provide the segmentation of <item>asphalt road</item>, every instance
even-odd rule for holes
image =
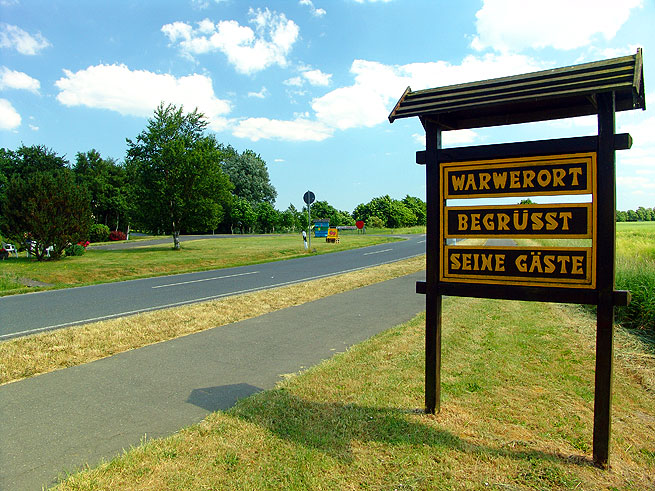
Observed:
[[[90,322],[164,308],[171,307],[315,279],[395,261],[425,253],[425,237],[421,235],[407,236],[407,240],[336,253],[241,267],[136,280],[60,290],[46,291],[20,295],[0,297],[0,340]]]

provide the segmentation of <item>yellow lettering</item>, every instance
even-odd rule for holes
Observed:
[[[509,227],[506,225],[508,224],[510,220],[510,216],[504,213],[499,213],[498,216],[498,231],[505,230],[505,231],[509,231]]]
[[[458,176],[454,175],[452,177],[452,181],[453,187],[455,191],[459,191],[463,190],[465,179],[465,175]]]
[[[542,170],[538,173],[537,178],[538,183],[541,187],[545,187],[549,185],[551,180],[551,173],[546,170]]]
[[[505,259],[505,255],[497,254],[495,256],[496,261],[495,270],[496,271],[505,271],[505,267],[504,263]]]
[[[517,268],[520,272],[524,272],[524,274],[527,270],[527,255],[520,255],[516,258],[515,263]]]
[[[481,258],[482,258],[481,270],[483,271],[488,270],[488,271],[492,271],[492,261],[493,255],[491,254],[487,254],[489,255],[482,254]]]
[[[492,176],[488,173],[480,173],[479,176],[480,180],[479,187],[480,190],[486,189],[488,190],[490,189],[488,184]]]
[[[450,255],[451,265],[451,270],[456,270],[460,269],[461,265],[459,258],[460,258],[460,254],[458,253],[454,253]]]
[[[583,261],[583,257],[581,256],[573,256],[572,259],[572,268],[571,273],[574,274],[584,274],[583,268],[582,267]]]
[[[545,217],[547,222],[546,229],[550,231],[556,229],[558,224],[555,218],[556,218],[557,214],[556,212],[548,212]]]
[[[567,172],[563,169],[554,169],[553,172],[553,185],[554,187],[563,186],[565,185],[563,179]]]
[[[539,254],[535,254],[533,253],[530,267],[529,272],[532,273],[537,269],[539,273],[543,273],[543,271],[541,263],[541,258]]]
[[[572,186],[577,186],[578,184],[578,176],[583,174],[583,172],[582,168],[577,167],[579,168],[570,168],[569,170],[569,174],[572,175]]]
[[[518,171],[510,171],[510,188],[519,188],[520,186],[520,172]]]
[[[500,173],[493,172],[493,177],[494,185],[495,189],[504,189],[506,184],[507,178],[507,174],[506,172]]]
[[[466,184],[465,190],[468,190],[472,188],[473,190],[477,190],[475,179],[475,175],[471,173],[468,176]]]
[[[533,188],[534,186],[533,182],[532,182],[536,175],[534,171],[530,170],[526,170],[523,174],[523,187],[526,188]]]
[[[543,228],[544,224],[541,218],[544,214],[540,212],[536,212],[531,215],[531,219],[533,224],[532,229],[533,230],[540,230]]]
[[[471,214],[471,231],[480,231],[480,214]]]
[[[522,222],[519,221],[519,215],[520,215],[519,211],[514,211],[513,216],[513,220],[514,226],[516,230],[525,230],[527,226],[528,220],[528,211],[524,210],[522,214]]]
[[[491,213],[487,213],[489,214],[485,214],[482,221],[485,228],[487,230],[493,231],[495,227],[493,219],[494,217],[495,216]]]
[[[549,274],[554,272],[556,268],[555,263],[554,265],[555,256],[551,255],[547,255],[545,256],[544,257],[544,262],[546,266],[545,269],[545,273]]]
[[[560,272],[563,274],[567,274],[567,265],[570,261],[571,258],[568,256],[557,256],[557,260],[560,264],[561,268]]]
[[[560,217],[563,219],[562,230],[569,230],[569,225],[567,220],[572,219],[572,213],[570,212],[560,212]]]
[[[468,223],[468,219],[467,215],[463,214],[458,214],[458,231],[462,231],[467,230]]]
[[[465,270],[471,270],[471,254],[469,253],[464,253],[466,254],[462,254],[462,269]]]

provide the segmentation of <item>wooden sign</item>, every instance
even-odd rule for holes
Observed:
[[[484,247],[444,246],[444,266],[440,280],[444,282],[450,281],[488,284],[499,283],[522,286],[595,288],[593,248],[558,248],[502,247]]]
[[[595,152],[569,155],[557,155],[538,157],[527,157],[442,164],[443,199],[463,198],[526,196],[593,194],[593,176],[596,166]]]
[[[592,238],[595,228],[593,208],[592,203],[578,203],[580,204],[517,205],[473,206],[445,207],[443,217],[445,238],[463,238],[470,237],[493,238],[519,238],[529,236],[544,238]]]

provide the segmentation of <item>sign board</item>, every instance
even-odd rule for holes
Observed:
[[[313,192],[309,191],[308,191],[304,193],[303,198],[304,202],[308,205],[312,204],[315,200],[315,195]]]
[[[330,227],[328,230],[327,236],[326,238],[326,242],[329,242],[334,243],[339,242],[339,233],[337,228],[335,227]]]
[[[592,176],[596,167],[596,153],[536,157],[528,157],[442,164],[443,199],[466,198],[560,195],[583,194],[593,194],[593,181]]]
[[[439,281],[444,282],[568,288],[595,289],[595,265],[596,197],[595,193],[596,153],[586,153],[491,159],[480,161],[441,163],[440,212],[441,218],[440,243],[449,238],[544,238],[591,239],[591,247],[562,248],[552,247],[505,247],[501,248],[449,246],[442,246]],[[446,199],[490,198],[538,195],[566,195],[571,194],[590,194],[591,203],[464,206],[445,206]]]

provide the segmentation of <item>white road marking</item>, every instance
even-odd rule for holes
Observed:
[[[175,283],[167,284],[156,286],[150,287],[153,289],[183,285],[194,283],[223,279],[249,275],[260,273],[256,271],[254,272],[249,272],[230,275],[201,279]]]
[[[366,253],[363,254],[364,256],[376,254],[392,251],[394,249],[385,249],[383,250]]]

